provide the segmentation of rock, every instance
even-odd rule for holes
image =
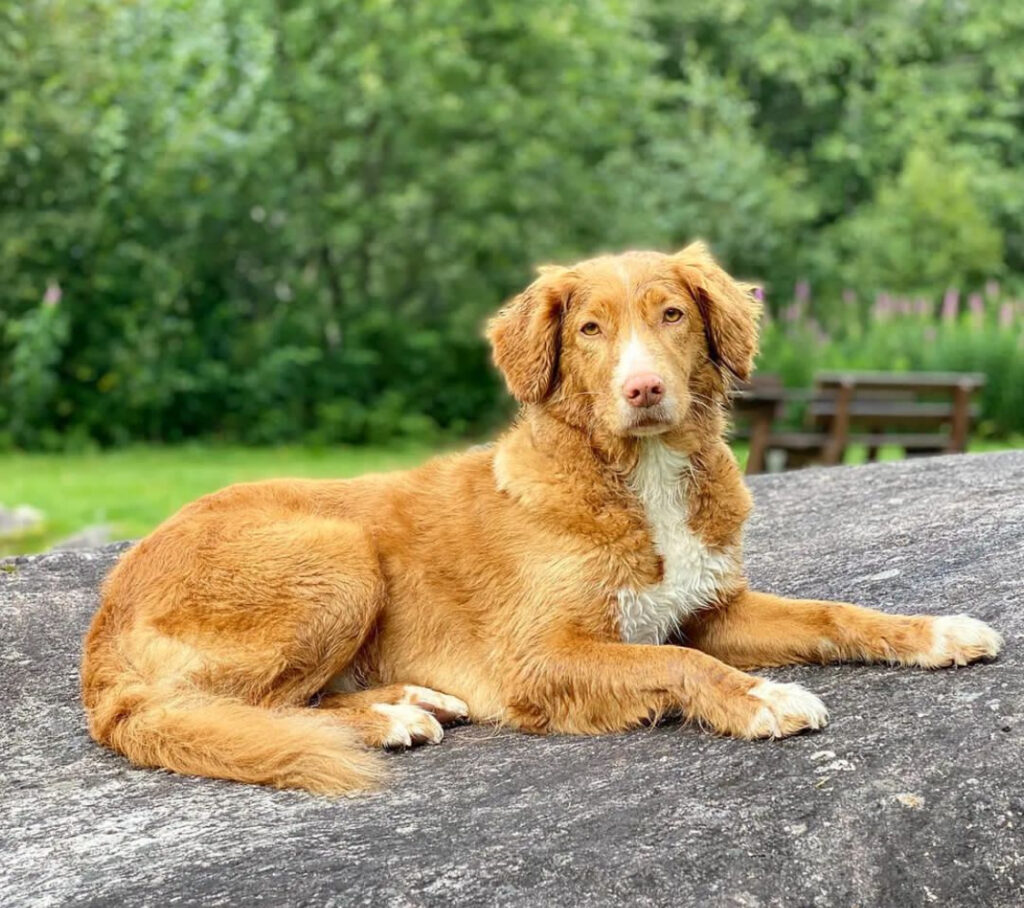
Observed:
[[[777,742],[743,743],[672,725],[602,738],[538,738],[480,726],[452,730],[442,745],[389,756],[391,784],[381,793],[338,801],[137,769],[87,739],[77,693],[80,640],[97,602],[97,584],[126,545],[13,559],[0,572],[0,785],[0,889],[3,904],[397,904],[876,906],[903,905],[1020,906],[1024,901],[1024,616],[1020,595],[1024,550],[1024,451],[756,477],[752,482],[758,510],[748,532],[748,564],[755,585],[778,592],[856,600],[895,612],[969,613],[994,624],[1007,638],[1003,657],[991,664],[934,672],[857,666],[804,667],[767,672],[774,679],[800,682],[823,696],[833,721],[824,731]]]
[[[27,505],[20,505],[9,509],[0,503],[0,540],[15,538],[33,533],[41,529],[45,520],[44,512]]]
[[[97,548],[110,542],[112,538],[112,528],[106,525],[99,524],[86,527],[72,535],[56,543],[51,549],[59,551],[84,550]]]

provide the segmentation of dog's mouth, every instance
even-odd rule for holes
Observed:
[[[648,407],[636,409],[624,416],[622,428],[624,436],[646,436],[664,433],[672,428],[675,422],[672,410],[663,403]]]

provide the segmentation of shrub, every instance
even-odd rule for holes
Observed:
[[[987,274],[1024,281],[1024,144],[1020,140],[1024,6],[999,0],[947,3],[661,0],[525,0],[398,2],[379,0],[25,0],[0,5],[0,444],[38,447],[211,437],[265,443],[304,438],[332,442],[485,431],[509,412],[480,335],[483,317],[530,279],[534,265],[627,247],[677,248],[696,236],[707,239],[733,273],[764,282],[775,299],[802,274],[828,292],[816,315],[835,333],[842,286],[934,295]],[[916,345],[920,353],[1006,368],[1005,340],[972,335],[970,343]],[[767,344],[787,370],[808,372],[799,348],[776,349]],[[40,306],[48,287],[60,285],[59,305]],[[993,431],[1015,419],[1002,403]]]

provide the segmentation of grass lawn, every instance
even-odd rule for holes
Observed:
[[[329,448],[320,450],[300,447],[254,448],[186,445],[171,447],[148,446],[85,454],[0,454],[0,502],[8,507],[26,503],[43,511],[47,517],[43,532],[0,543],[0,555],[41,551],[87,525],[108,524],[117,539],[143,536],[185,503],[234,482],[276,477],[337,478],[416,465],[435,451],[425,446],[397,446],[385,448]]]
[[[9,506],[28,504],[41,510],[48,516],[42,532],[12,540],[0,541],[0,556],[41,551],[87,525],[109,524],[115,538],[139,538],[188,501],[234,482],[282,476],[339,478],[415,465],[435,452],[430,447],[410,445],[381,448],[342,448],[312,449],[301,447],[254,448],[187,445],[175,447],[133,447],[114,451],[80,454],[0,454],[0,503]],[[977,442],[970,445],[973,452],[1024,446],[1024,437],[1008,442]],[[850,463],[863,462],[865,451],[852,449],[846,461]],[[899,449],[881,450],[883,460],[900,457]],[[736,444],[736,452],[741,464],[746,462],[746,445]]]

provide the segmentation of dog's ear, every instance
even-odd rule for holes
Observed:
[[[711,360],[745,382],[749,379],[758,349],[758,322],[762,308],[755,296],[756,286],[737,282],[720,267],[702,242],[690,244],[673,257],[679,279],[694,298],[701,312]]]
[[[573,284],[570,272],[564,268],[544,267],[535,281],[494,316],[488,324],[486,334],[492,346],[494,362],[503,375],[510,393],[522,403],[539,403],[552,392],[557,375],[562,314],[571,294]]]

